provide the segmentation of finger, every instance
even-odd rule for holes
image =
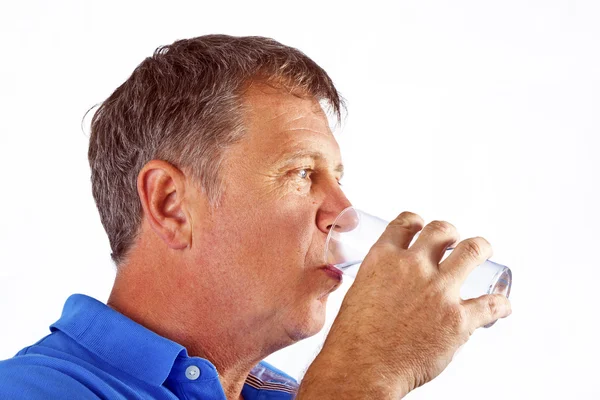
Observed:
[[[446,259],[441,263],[439,269],[444,273],[450,275],[450,279],[460,286],[465,281],[467,277],[475,268],[483,263],[492,256],[493,252],[491,245],[487,240],[481,237],[473,237],[465,240],[459,243]]]
[[[512,312],[510,301],[503,295],[498,294],[494,294],[490,295],[485,295],[478,298],[461,301],[466,310],[471,326],[471,332],[478,328],[492,323],[498,319],[508,317]]]
[[[455,226],[445,221],[432,221],[423,228],[415,242],[411,247],[411,249],[427,254],[428,258],[436,265],[440,263],[440,261],[446,252],[447,248],[457,244],[460,238],[457,230]]]
[[[415,234],[423,228],[424,222],[420,216],[414,213],[405,211],[389,223],[379,240],[378,243],[391,243],[404,249],[407,249],[411,242]]]

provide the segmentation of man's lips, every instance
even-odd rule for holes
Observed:
[[[340,283],[343,279],[343,272],[331,264],[328,264],[323,266],[319,269],[321,269],[328,275],[334,279],[338,280]]]

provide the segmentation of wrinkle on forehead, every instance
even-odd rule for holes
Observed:
[[[239,153],[246,162],[253,158],[260,164],[271,161],[274,156],[281,152],[293,152],[299,148],[310,149],[319,149],[333,160],[339,160],[339,147],[331,131],[326,115],[319,102],[312,98],[295,96],[280,89],[255,85],[247,90],[244,95],[245,140],[240,143]]]
[[[284,89],[271,86],[264,84],[257,83],[247,88],[243,95],[244,107],[248,114],[263,114],[263,121],[270,122],[280,119],[285,123],[292,123],[312,115],[318,118],[322,118],[327,122],[327,116],[320,103],[313,97],[308,94],[289,92]]]

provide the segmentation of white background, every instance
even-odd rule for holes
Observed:
[[[453,1],[351,2],[189,2],[43,1],[3,2],[0,8],[0,316],[0,360],[43,337],[70,293],[86,293],[106,302],[114,274],[108,244],[92,198],[87,160],[87,137],[79,126],[86,110],[107,97],[157,45],[208,33],[269,36],[302,50],[327,70],[349,103],[349,114],[339,136],[347,172],[344,184],[354,205],[389,220],[405,209],[416,212],[426,220],[443,219],[453,223],[464,238],[481,234],[495,247],[494,260],[513,268],[513,315],[490,329],[477,331],[446,371],[432,382],[408,395],[408,399],[600,398],[597,380],[599,358],[598,299],[600,227],[600,139],[600,2],[556,0]],[[321,335],[273,355],[268,360],[299,378],[318,350]],[[332,296],[330,320],[345,290]]]

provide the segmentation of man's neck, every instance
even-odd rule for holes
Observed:
[[[253,367],[265,357],[277,349],[267,349],[261,341],[259,329],[254,329],[233,310],[219,309],[221,305],[213,303],[208,295],[202,300],[202,289],[197,293],[193,304],[186,305],[190,301],[177,290],[166,289],[176,287],[178,282],[170,282],[168,277],[163,276],[159,279],[141,281],[139,272],[129,272],[126,267],[118,271],[117,277],[107,304],[112,308],[158,334],[184,346],[190,356],[202,357],[211,362],[216,368],[227,399],[232,400],[242,399],[241,392],[247,377]],[[146,276],[152,276],[153,271],[145,271]]]

